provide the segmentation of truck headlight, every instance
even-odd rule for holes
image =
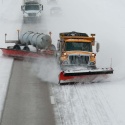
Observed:
[[[97,55],[94,53],[92,53],[91,56],[94,57]]]
[[[65,52],[62,54],[65,56],[67,56],[67,53]]]

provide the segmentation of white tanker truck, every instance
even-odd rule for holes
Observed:
[[[18,40],[6,40],[7,33],[6,35],[5,33],[5,43],[15,43],[15,45],[13,46],[8,46],[7,49],[3,48],[0,48],[3,52],[4,55],[16,57],[39,57],[44,55],[44,56],[48,55],[55,56],[56,52],[56,48],[52,43],[52,41],[50,35],[49,35],[42,33],[35,33],[31,31],[26,32],[19,36],[19,30],[18,32]],[[36,51],[35,52],[30,49],[31,47],[29,46],[32,46],[36,48]]]

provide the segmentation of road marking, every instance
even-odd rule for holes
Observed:
[[[51,104],[55,104],[55,100],[53,96],[50,96]]]

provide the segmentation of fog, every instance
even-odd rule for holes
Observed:
[[[124,116],[125,118],[125,112],[124,108],[125,102],[124,96],[125,92],[125,88],[124,84],[125,80],[125,69],[124,71],[125,63],[125,57],[124,55],[125,51],[124,47],[125,43],[124,39],[125,27],[125,16],[124,12],[125,0],[93,0],[95,1],[87,0],[57,0],[57,3],[51,4],[47,4],[47,1],[43,1],[44,9],[41,23],[37,24],[33,24],[31,23],[27,24],[23,24],[23,16],[21,11],[21,7],[22,1],[10,0],[5,1],[0,1],[0,47],[4,47],[9,46],[4,43],[4,34],[7,33],[7,39],[17,39],[17,28],[24,32],[28,30],[33,30],[36,32],[42,32],[47,33],[52,32],[52,39],[55,46],[56,46],[60,31],[61,32],[71,32],[69,31],[83,32],[87,33],[89,36],[92,32],[96,34],[96,41],[100,43],[100,51],[97,55],[97,67],[110,67],[111,63],[114,70],[114,74],[110,78],[110,82],[102,83],[88,84],[73,86],[65,86],[61,87],[57,85],[58,79],[58,73],[60,72],[56,63],[54,59],[49,60],[46,58],[42,58],[34,63],[33,63],[32,67],[31,72],[35,74],[42,80],[48,82],[55,83],[57,84],[52,84],[52,90],[51,94],[55,97],[56,103],[54,106],[55,108],[55,116],[57,121],[61,123],[66,125],[70,124],[79,125],[83,124],[88,125],[119,125],[124,125],[125,123]],[[50,9],[55,6],[59,6],[62,10],[62,15],[54,16],[50,15]]]
[[[84,32],[89,34],[94,33],[96,34],[96,39],[100,44],[100,51],[97,55],[97,65],[102,66],[110,66],[111,59],[112,57],[112,63],[113,67],[117,66],[118,65],[124,61],[122,57],[124,56],[124,49],[123,45],[125,44],[123,40],[125,28],[125,17],[123,11],[124,13],[124,5],[120,3],[122,2],[116,1],[103,1],[97,0],[93,2],[89,0],[88,1],[84,0],[75,1],[76,0],[66,0],[62,1],[59,1],[58,7],[60,5],[63,11],[63,13],[62,17],[57,17],[49,19],[48,25],[48,29],[52,30],[53,36],[53,41],[56,46],[56,42],[59,37],[58,34],[61,32],[73,31]]]
[[[125,52],[124,46],[125,44],[123,38],[124,38],[125,26],[125,21],[124,8],[125,2],[121,0],[120,1],[114,0],[116,1],[105,1],[95,0],[93,3],[91,0],[85,1],[87,0],[81,0],[77,1],[73,0],[58,0],[57,3],[50,4],[44,3],[44,26],[47,30],[46,31],[47,34],[50,30],[52,33],[52,39],[53,43],[56,47],[57,43],[58,38],[59,40],[59,33],[62,32],[71,32],[69,31],[83,32],[87,33],[89,36],[91,33],[95,33],[96,42],[100,42],[100,51],[97,55],[97,67],[99,67],[103,68],[112,66],[114,69],[114,74],[111,79],[114,80],[112,81],[117,80],[124,79],[124,75],[125,71],[123,69],[125,62],[124,54]],[[61,8],[62,10],[62,15],[53,15],[55,16],[50,15],[50,9],[55,6]],[[40,27],[42,28],[43,22]],[[38,31],[41,28],[37,28]],[[92,49],[95,50],[95,48]]]
[[[89,36],[92,32],[96,34],[96,41],[100,43],[100,51],[97,55],[97,67],[110,67],[111,63],[113,65],[112,66],[116,72],[113,73],[116,75],[120,75],[117,77],[121,77],[124,78],[123,72],[125,74],[124,70],[120,70],[124,65],[125,61],[124,56],[125,51],[124,46],[124,41],[125,23],[124,7],[125,3],[123,0],[117,1],[118,0],[112,1],[101,1],[97,0],[93,2],[89,0],[88,1],[84,0],[74,1],[76,0],[62,0],[64,1],[58,0],[57,3],[49,4],[47,4],[47,1],[43,1],[44,7],[44,9],[41,23],[37,24],[33,24],[31,23],[27,24],[23,24],[23,19],[21,9],[22,1],[15,3],[15,1],[1,1],[0,8],[1,6],[0,17],[0,21],[1,21],[0,25],[1,29],[0,31],[1,35],[0,39],[1,43],[1,47],[5,47],[7,46],[4,42],[5,37],[4,36],[5,33],[7,33],[7,39],[17,39],[17,29],[18,29],[22,32],[30,31],[47,33],[48,34],[50,30],[52,33],[52,39],[55,46],[57,45],[57,41],[59,38],[59,33],[62,32],[71,32],[69,31],[83,32],[87,33]],[[51,16],[50,13],[50,9],[55,6],[60,7],[62,10],[62,15],[61,15],[55,16],[57,15]],[[17,4],[17,6],[13,7],[14,4]]]
[[[52,83],[57,84],[58,82],[58,76],[60,72],[59,66],[58,66],[55,58],[51,58],[43,57],[33,62],[31,72],[41,79],[43,81]]]

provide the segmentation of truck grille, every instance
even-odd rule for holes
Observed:
[[[69,59],[70,64],[82,65],[83,64],[88,64],[89,60],[89,56],[81,55],[71,55],[70,54]]]
[[[37,15],[35,14],[37,13],[29,13],[29,16],[33,16],[32,17]]]

